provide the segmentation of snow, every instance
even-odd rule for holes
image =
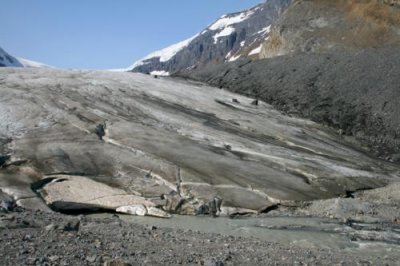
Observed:
[[[166,62],[170,60],[173,57],[180,51],[189,45],[192,40],[199,36],[199,34],[197,34],[192,37],[185,40],[177,43],[158,51],[156,51],[139,60],[129,67],[127,69],[131,70],[137,67],[145,64],[149,62],[143,62],[145,61],[154,58],[159,58],[160,63],[161,62]]]
[[[239,55],[235,56],[233,56],[227,61],[231,62],[235,61],[241,57],[240,53]]]
[[[241,48],[242,47],[245,45],[245,41],[242,41],[240,44]]]
[[[262,48],[262,44],[260,44],[260,46],[254,49],[248,54],[249,56],[252,55],[259,54],[260,53]]]
[[[229,17],[225,15],[223,16],[210,26],[209,27],[210,30],[217,30],[225,28],[231,25],[236,24],[245,20],[249,18],[254,12],[255,11],[247,11]]]
[[[53,67],[42,63],[30,60],[29,60],[22,58],[17,58],[19,62],[24,66],[22,67],[35,68],[51,68]]]
[[[257,32],[257,34],[266,34],[270,32],[271,30],[271,25],[270,25],[266,27]]]
[[[213,36],[214,40],[214,44],[216,44],[217,43],[219,38],[231,35],[234,31],[235,33],[235,28],[231,27],[227,27],[225,28],[221,31]]]
[[[169,76],[170,74],[171,73],[161,70],[159,71],[153,71],[150,73],[151,75],[164,76]]]

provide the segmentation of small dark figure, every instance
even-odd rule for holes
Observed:
[[[154,78],[157,79],[158,77],[158,75],[154,75]]]
[[[2,211],[9,212],[7,211],[12,211],[15,207],[15,203],[9,200],[2,200],[0,203],[0,210]]]
[[[151,173],[152,175],[152,170],[150,170],[147,174],[146,172],[145,178],[151,178],[152,177]]]
[[[98,124],[95,129],[95,132],[97,136],[98,136],[100,140],[103,140],[104,135],[105,136],[106,125],[105,121],[103,124]]]
[[[233,97],[232,102],[237,103],[241,103],[236,99],[234,98]]]
[[[217,213],[220,212],[221,212],[222,199],[218,197],[214,197],[209,203],[208,201],[209,212],[211,216],[215,218],[218,217]]]
[[[258,106],[258,99],[256,99],[250,104],[257,106]]]
[[[217,196],[217,197],[214,198],[214,200],[216,203],[217,211],[221,212],[222,201],[223,201],[222,199]]]
[[[225,147],[227,150],[232,150],[232,149],[231,145],[226,144]]]
[[[197,213],[195,214],[199,215],[203,215],[208,214],[210,213],[209,208],[209,206],[205,204],[203,204],[197,209]]]

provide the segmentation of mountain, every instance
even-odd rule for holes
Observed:
[[[179,76],[193,79],[266,101],[285,113],[304,118],[308,118],[336,129],[343,137],[354,138],[362,142],[370,151],[383,158],[400,164],[400,109],[397,105],[400,100],[399,75],[394,74],[400,72],[400,1],[386,1],[374,0],[364,1],[342,0],[338,1],[318,0],[298,0],[290,4],[272,26],[269,37],[263,44],[257,61],[246,59],[210,65],[206,68],[186,69],[180,71]]]
[[[19,61],[19,60],[14,57],[10,55],[0,47],[0,67],[23,67],[23,66]]]
[[[0,67],[15,67],[36,68],[53,68],[50,66],[42,63],[29,60],[22,58],[17,58],[8,54],[5,50],[0,47]]]
[[[261,50],[261,44],[268,38],[271,26],[284,10],[288,7],[292,0],[270,0],[242,12],[224,15],[206,28],[201,32],[185,40],[158,51],[152,53],[136,62],[125,70],[137,72],[165,75],[187,68],[194,68],[205,65],[209,63],[220,63],[228,61],[233,61],[244,57],[257,58]]]
[[[18,57],[18,61],[22,64],[23,67],[30,68],[51,68],[53,67],[42,63]]]
[[[263,45],[259,58],[268,58],[287,54],[306,53],[321,53],[333,50],[374,48],[385,47],[400,47],[400,14],[400,1],[383,1],[375,0],[363,1],[343,0],[337,1],[315,0],[309,1],[299,0],[294,2],[288,7],[279,19],[277,19],[271,30],[270,37]]]

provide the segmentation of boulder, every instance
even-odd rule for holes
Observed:
[[[116,209],[116,211],[120,213],[124,213],[134,215],[143,216],[147,215],[147,209],[145,206],[141,205],[133,205],[129,206],[122,206]]]
[[[47,178],[48,183],[43,186],[39,191],[46,203],[54,209],[61,211],[84,210],[96,210],[101,209],[114,210],[122,206],[135,205],[142,205],[151,207],[155,204],[140,196],[130,194],[121,189],[111,187],[105,184],[97,182],[86,177],[80,176],[74,176],[60,175]]]
[[[148,211],[147,214],[148,216],[152,216],[162,218],[170,218],[171,216],[171,215],[162,210],[155,207],[148,207],[147,210]]]
[[[162,218],[169,218],[172,216],[170,215],[164,211],[155,207],[147,207],[143,205],[132,205],[130,206],[122,206],[116,209],[117,212],[122,213],[134,215],[143,216],[152,216]]]

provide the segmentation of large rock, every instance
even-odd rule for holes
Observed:
[[[122,189],[114,188],[104,184],[97,182],[85,177],[77,176],[72,176],[61,175],[57,176],[47,177],[52,180],[40,190],[40,193],[48,205],[55,209],[63,211],[77,210],[84,209],[82,210],[97,209],[114,210],[121,206],[130,205],[142,205],[150,207],[155,205],[153,203],[139,196],[129,194]]]

